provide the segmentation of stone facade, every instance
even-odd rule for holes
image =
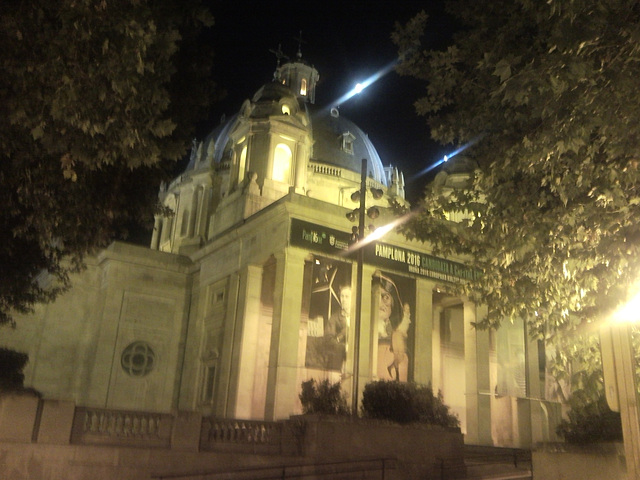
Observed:
[[[301,382],[313,378],[340,382],[349,395],[353,384],[356,310],[361,309],[358,386],[380,379],[431,383],[459,416],[466,443],[528,447],[532,442],[555,439],[558,405],[545,399],[544,370],[538,344],[525,338],[522,324],[497,332],[476,331],[471,324],[484,316],[487,308],[448,294],[449,286],[476,273],[460,258],[433,257],[429,244],[412,242],[391,230],[384,238],[365,243],[361,298],[356,305],[357,272],[355,256],[349,249],[354,223],[346,217],[359,207],[361,157],[367,159],[365,207],[376,207],[377,219],[366,221],[379,227],[391,222],[390,200],[405,206],[403,177],[396,167],[384,166],[367,135],[337,111],[317,108],[312,102],[319,72],[299,58],[278,68],[274,79],[243,104],[240,112],[194,145],[186,172],[161,189],[160,200],[175,214],[156,218],[150,249],[117,242],[88,261],[87,269],[73,278],[73,289],[50,305],[38,306],[34,315],[17,317],[17,329],[5,332],[3,344],[29,354],[25,382],[51,400],[70,401],[85,407],[166,413],[181,411],[226,418],[278,421],[301,412],[298,396]],[[444,188],[456,187],[460,173],[438,179]]]

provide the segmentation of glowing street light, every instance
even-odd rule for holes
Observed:
[[[638,323],[640,319],[640,292],[613,315],[609,322],[602,326],[600,330],[600,340],[606,400],[611,410],[620,412],[621,416],[627,471],[627,478],[632,479],[640,478],[640,420],[636,378],[634,352],[631,339],[633,323]]]

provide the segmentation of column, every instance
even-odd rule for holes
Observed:
[[[200,236],[205,241],[207,237],[207,219],[210,213],[210,208],[212,189],[211,185],[201,185],[200,188],[201,189],[200,202],[198,216],[196,228],[196,234]]]
[[[150,248],[156,250],[159,248],[160,231],[162,227],[162,221],[160,216],[156,215],[155,217]]]
[[[413,365],[414,371],[414,382],[421,384],[433,384],[433,374],[432,370],[433,360],[433,326],[434,322],[433,311],[433,290],[435,286],[434,282],[419,279],[417,280],[416,303],[416,311],[411,313],[414,326],[415,337]],[[433,392],[437,393],[436,388]]]
[[[432,356],[432,366],[431,371],[433,392],[436,393],[442,390],[443,386],[442,381],[442,363],[441,340],[441,334],[440,330],[441,326],[441,319],[443,308],[440,304],[433,307]]]
[[[187,237],[191,239],[194,236],[197,216],[198,216],[199,204],[201,204],[200,198],[201,192],[201,188],[195,188],[192,192],[191,204],[187,234]]]
[[[220,393],[215,398],[214,412],[216,416],[226,417],[232,408],[230,404],[235,399],[230,391],[231,385],[232,373],[237,365],[234,361],[235,338],[241,328],[237,323],[237,318],[236,313],[239,306],[239,296],[241,277],[239,273],[234,273],[229,276],[229,282],[226,311],[224,321],[224,328],[222,334],[222,348],[220,354],[218,366],[218,370],[216,374],[218,378],[216,391]]]
[[[363,265],[363,276],[361,298],[361,305],[355,308],[361,308],[360,340],[359,357],[358,394],[359,404],[361,404],[362,398],[362,393],[366,384],[374,380],[376,374],[377,358],[377,332],[375,322],[377,320],[378,304],[378,296],[373,295],[372,286],[372,279],[377,268],[367,265]],[[353,347],[350,343],[349,348],[351,354],[347,361],[347,368],[353,375]],[[349,381],[349,391],[352,391],[352,383]],[[351,340],[355,337],[354,332],[351,332]],[[353,282],[355,284],[356,279],[354,273]]]
[[[299,194],[305,194],[305,188],[307,180],[308,156],[308,150],[309,148],[306,142],[307,138],[305,135],[305,140],[302,142],[298,142],[296,146],[295,157],[295,163],[294,182],[295,192]]]
[[[486,314],[486,307],[478,307],[467,299],[463,301],[464,314],[464,343],[465,365],[465,382],[466,390],[465,394],[467,422],[465,444],[492,445],[491,428],[491,423],[489,353],[489,334],[487,330],[479,331],[471,324],[482,319]]]
[[[260,299],[262,276],[262,266],[249,265],[241,272],[235,323],[236,327],[236,334],[233,340],[233,349],[230,362],[234,366],[229,383],[226,418],[253,419],[263,419],[263,412],[252,412],[252,405],[254,393],[254,381],[256,374],[256,357],[258,350],[258,339],[260,312]]]
[[[527,342],[526,354],[527,354],[525,365],[526,370],[527,394],[531,414],[530,425],[530,445],[535,445],[537,442],[550,441],[549,419],[546,409],[542,404],[544,396],[544,384],[541,380],[539,365],[539,348],[538,341],[530,339],[525,321],[525,337],[524,341]]]
[[[294,248],[289,248],[275,255],[277,262],[272,327],[267,386],[267,394],[265,410],[265,420],[276,420],[288,418],[294,411],[297,395],[299,389],[297,372],[298,368],[298,353],[302,299],[302,283],[303,285],[305,251]]]

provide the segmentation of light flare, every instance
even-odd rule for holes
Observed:
[[[408,181],[412,181],[434,169],[441,165],[465,150],[475,144],[483,138],[484,134],[477,136],[470,141],[460,147],[454,151],[446,155],[441,159],[435,162],[430,166],[415,174]]]
[[[410,212],[395,219],[391,222],[375,229],[373,232],[349,247],[348,252],[353,252],[369,244],[374,241],[378,240],[394,229],[405,223],[417,213],[415,212]]]
[[[331,107],[338,106],[350,99],[354,96],[360,93],[365,89],[392,71],[395,66],[398,62],[397,58],[391,62],[365,80],[356,84],[355,87],[348,92],[332,103]]]

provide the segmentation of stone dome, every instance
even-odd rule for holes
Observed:
[[[382,162],[373,144],[367,135],[353,122],[338,113],[336,108],[329,111],[325,109],[315,113],[311,113],[311,120],[313,139],[314,140],[311,161],[336,166],[360,173],[362,158],[366,158],[368,162],[368,176],[388,187]],[[349,148],[345,148],[345,142],[350,143]]]
[[[368,136],[354,123],[338,113],[337,109],[322,109],[298,101],[295,96],[286,86],[274,82],[265,85],[258,90],[251,101],[252,109],[248,107],[249,101],[245,102],[239,113],[221,122],[205,139],[200,146],[194,145],[189,163],[184,173],[189,174],[212,168],[224,161],[231,148],[229,135],[242,115],[258,118],[282,114],[281,105],[286,103],[290,106],[292,115],[299,111],[305,115],[308,121],[313,142],[310,161],[337,167],[360,173],[361,159],[365,157],[368,161],[368,176],[384,185],[389,186],[380,156]]]

